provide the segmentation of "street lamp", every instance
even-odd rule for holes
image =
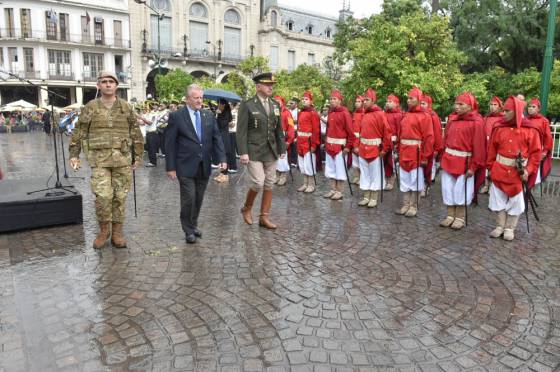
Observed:
[[[143,5],[147,7],[153,12],[156,14],[157,18],[157,50],[156,61],[158,68],[158,74],[161,74],[161,51],[160,28],[160,22],[164,17],[164,13],[161,13],[149,4],[148,4],[146,0],[133,0],[138,4],[139,4]]]
[[[211,45],[212,45],[213,49],[214,69],[214,76],[213,74],[215,81],[217,78],[217,69],[218,61],[221,61],[222,45],[222,41],[220,38],[218,41],[218,54],[216,54],[216,45],[210,41],[206,41],[206,44]],[[221,63],[220,66],[221,68]]]

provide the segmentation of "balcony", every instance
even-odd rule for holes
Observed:
[[[0,28],[0,40],[18,40],[16,41],[27,40],[37,42],[61,43],[66,44],[70,43],[73,44],[90,45],[94,46],[118,48],[129,49],[131,46],[130,40],[121,38],[97,37],[91,34],[75,34],[71,33],[61,34],[51,34],[44,31],[34,30],[24,30],[24,32],[18,28],[14,28],[10,29],[6,28]]]
[[[213,63],[218,62],[224,64],[235,66],[249,56],[233,55],[228,55],[222,54],[221,56],[205,50],[187,50],[187,54],[186,59],[188,60],[202,62]],[[160,50],[161,57],[164,57],[170,59],[177,59],[181,60],[185,59],[184,52],[184,48],[169,48],[165,47]],[[158,51],[157,47],[152,46],[144,51],[143,52],[145,56],[157,55]],[[219,60],[218,57],[222,57]]]
[[[49,80],[58,80],[69,81],[74,80],[74,74],[69,72],[65,72],[49,71],[48,76]]]

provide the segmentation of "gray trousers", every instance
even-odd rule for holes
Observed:
[[[177,177],[180,185],[180,205],[181,203],[180,219],[183,231],[188,235],[193,233],[194,229],[198,227],[198,219],[203,201],[205,191],[208,183],[209,177],[203,177],[202,164],[201,162],[196,177]]]

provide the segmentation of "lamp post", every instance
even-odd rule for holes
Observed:
[[[206,44],[211,45],[212,45],[213,49],[214,69],[214,73],[213,75],[216,82],[217,78],[217,69],[218,61],[221,61],[221,56],[222,50],[221,52],[222,45],[222,41],[220,38],[218,41],[218,54],[216,54],[216,45],[210,41],[206,41]]]
[[[160,12],[150,5],[148,4],[146,0],[133,0],[138,4],[139,4],[143,5],[147,7],[153,12],[156,14],[157,18],[157,50],[156,61],[158,68],[158,74],[161,74],[161,51],[160,28],[160,20],[162,20],[164,16],[164,13],[160,13]]]
[[[548,26],[546,43],[541,80],[541,110],[544,115],[547,113],[548,97],[550,86],[551,71],[553,66],[553,50],[556,18],[557,2],[558,1],[554,0],[549,2]]]

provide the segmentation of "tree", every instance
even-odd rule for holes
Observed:
[[[413,14],[420,11],[424,11],[422,6],[423,0],[384,0],[382,7],[382,13],[381,13],[386,20],[392,22],[397,22],[404,15],[408,15]]]
[[[157,94],[160,100],[165,99],[169,100],[173,99],[177,99],[185,95],[186,87],[194,82],[194,77],[181,69],[172,69],[165,75],[158,74],[156,77],[155,82]]]
[[[278,83],[274,86],[274,94],[282,96],[287,100],[293,97],[301,97],[304,91],[309,90],[314,94],[314,102],[319,108],[330,95],[331,90],[333,86],[333,81],[317,67],[304,64],[298,66],[293,72],[281,71],[277,74]]]

